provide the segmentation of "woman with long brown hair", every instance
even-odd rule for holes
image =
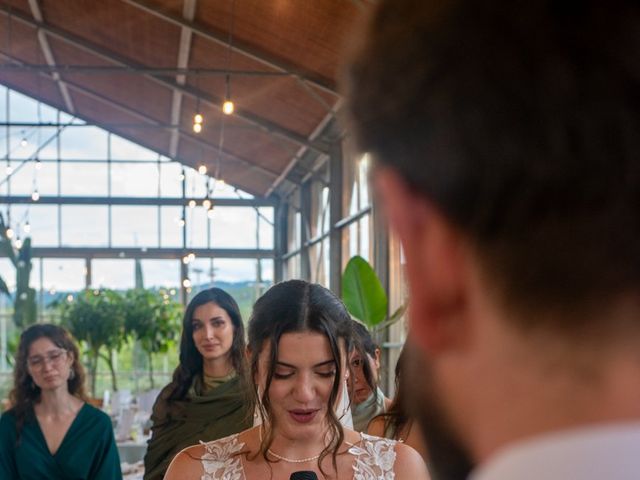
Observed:
[[[243,480],[284,479],[299,471],[313,472],[318,478],[368,480],[388,479],[405,480],[422,480],[428,478],[423,462],[415,451],[395,441],[368,436],[343,427],[339,418],[345,413],[338,408],[348,375],[347,354],[351,337],[351,321],[344,305],[333,293],[321,286],[298,280],[292,280],[272,286],[255,304],[249,326],[250,365],[262,419],[261,425],[219,440],[189,447],[176,456],[167,472],[165,480],[209,480],[228,479]]]
[[[15,363],[13,388],[10,394],[11,409],[0,417],[0,479],[22,480],[46,478],[56,480],[73,479],[112,480],[122,478],[121,469],[110,417],[87,403],[84,387],[85,374],[79,359],[78,349],[68,333],[59,326],[47,324],[38,324],[27,328],[21,336]]]
[[[170,461],[181,450],[200,441],[211,441],[244,430],[253,424],[253,403],[247,388],[245,331],[239,308],[235,300],[221,288],[209,288],[198,293],[190,302],[185,311],[180,346],[180,362],[173,375],[172,381],[162,390],[153,408],[152,421],[152,434],[145,457],[145,480],[159,480],[163,478]]]

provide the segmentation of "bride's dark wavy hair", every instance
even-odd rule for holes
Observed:
[[[328,402],[328,419],[330,431],[330,440],[318,458],[318,467],[324,475],[320,462],[326,457],[332,454],[333,466],[337,473],[337,457],[338,450],[344,439],[344,430],[334,411],[341,381],[344,377],[342,355],[346,356],[351,343],[351,319],[342,301],[330,291],[317,284],[313,284],[300,280],[291,280],[274,285],[255,303],[248,327],[249,339],[249,348],[251,353],[250,368],[253,378],[257,379],[259,354],[268,345],[270,349],[268,365],[262,367],[266,369],[266,378],[265,391],[260,394],[254,389],[266,434],[262,440],[260,450],[265,461],[272,463],[266,454],[273,441],[273,430],[274,420],[268,393],[273,378],[278,355],[279,341],[283,334],[295,332],[316,332],[325,336],[329,343],[336,366],[336,373]],[[344,342],[344,351],[340,347],[341,338]]]

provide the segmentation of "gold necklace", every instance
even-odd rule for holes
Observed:
[[[268,449],[267,452],[274,457],[280,460],[290,463],[303,463],[316,460],[320,457],[320,454],[310,457],[299,459],[290,459],[282,456],[275,453],[270,449]]]

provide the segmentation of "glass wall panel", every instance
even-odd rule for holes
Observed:
[[[58,246],[58,207],[54,205],[34,205],[16,204],[11,206],[11,223],[18,237],[23,239],[30,235],[33,247],[45,247]]]
[[[35,137],[36,144],[40,146],[37,157],[41,159],[58,159],[58,152],[57,145],[59,141],[59,135],[62,130],[56,127],[40,127]],[[45,119],[42,121],[57,122],[57,118],[54,114],[52,118]]]
[[[37,146],[34,139],[36,134],[36,128],[10,127],[8,140],[9,157],[12,161],[12,166],[14,170],[18,168],[20,162],[15,163],[16,160],[23,160],[31,158],[37,152]],[[10,121],[18,121],[12,117]]]
[[[117,135],[111,134],[111,158],[118,160],[155,160],[158,158],[158,154],[148,149],[136,144]]]
[[[72,292],[76,292],[85,289],[85,259],[64,259],[46,258],[42,260],[43,264],[43,287],[49,294],[54,296],[61,293]]]
[[[106,206],[86,206],[62,205],[61,210],[62,246],[79,247],[103,247],[108,245],[108,210]]]
[[[66,196],[106,196],[108,193],[108,175],[107,164],[78,162],[70,163],[61,163],[61,195]]]
[[[262,249],[274,249],[274,209],[271,207],[259,207],[259,211],[262,217],[259,221],[260,229],[260,243],[259,247]]]
[[[216,279],[216,269],[211,258],[197,257],[187,265],[187,276],[191,282],[192,290],[191,295],[193,295],[205,288],[209,288],[213,284]]]
[[[161,207],[161,237],[160,242],[162,247],[183,247],[183,239],[182,235],[183,229],[180,225],[180,220],[182,217],[182,207],[166,206]]]
[[[193,208],[187,208],[186,212],[187,214],[187,222],[186,226],[187,230],[187,248],[208,248],[207,236],[208,222],[207,212],[202,206],[197,206]]]
[[[159,174],[157,164],[149,163],[135,164],[137,163],[111,163],[111,196],[138,197],[158,197],[158,184]]]
[[[106,288],[118,290],[127,290],[135,287],[135,276],[134,269],[135,267],[133,259],[94,259],[92,262],[92,275],[91,288]]]
[[[101,128],[95,127],[78,127],[68,126],[62,130],[60,134],[61,148],[61,158],[66,159],[93,160],[104,160],[108,157],[107,148],[107,132]]]
[[[10,120],[14,122],[31,122],[37,118],[37,101],[16,91],[10,89],[9,96]]]
[[[202,175],[196,171],[190,168],[185,168],[186,184],[186,197],[205,198],[207,191],[207,184],[210,179],[207,175]]]
[[[30,196],[34,189],[34,173],[36,173],[35,162],[31,161],[22,161],[24,160],[15,161],[15,160],[11,162],[12,173],[8,180],[10,183],[10,190],[12,195],[24,196],[25,195]]]
[[[175,162],[161,163],[161,174],[160,178],[161,182],[161,195],[164,197],[182,197],[182,183],[181,176],[183,167],[181,165]]]
[[[145,288],[150,289],[157,289],[162,288],[171,290],[168,293],[175,296],[179,292],[180,280],[180,260],[150,259],[142,259],[141,263],[143,275],[143,283]]]
[[[213,247],[227,248],[256,248],[256,215],[254,209],[250,207],[215,207],[211,224],[211,238]]]
[[[158,207],[150,206],[112,206],[112,245],[115,247],[152,247],[154,248],[159,246],[157,221],[158,217],[157,213]]]

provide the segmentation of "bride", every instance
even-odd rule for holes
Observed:
[[[335,409],[344,391],[347,377],[346,356],[351,336],[350,318],[342,302],[332,293],[321,286],[297,280],[276,284],[256,302],[249,325],[249,348],[251,355],[251,372],[256,383],[256,394],[260,403],[261,424],[238,434],[185,449],[174,458],[165,476],[166,480],[191,479],[205,480],[228,479],[241,480],[288,479],[293,472],[312,471],[320,478],[366,480],[382,479],[411,480],[429,479],[423,460],[413,449],[395,441],[370,436],[343,428]]]

